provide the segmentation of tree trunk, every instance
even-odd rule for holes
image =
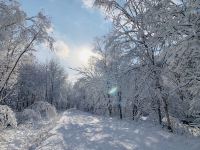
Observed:
[[[163,94],[162,92],[163,88],[161,84],[160,83],[160,79],[157,74],[155,74],[156,76],[156,83],[157,95],[161,103],[162,101],[164,104],[164,109],[165,115],[167,119],[167,127],[170,132],[173,132],[170,119],[168,108],[168,104],[167,102],[168,96],[167,94]]]
[[[7,73],[5,80],[4,78],[2,85],[1,83],[0,91],[0,95],[1,95],[3,90],[4,90],[5,86],[10,78],[11,75],[15,69],[17,65],[21,58],[28,49],[33,43],[37,37],[37,35],[40,33],[36,33],[36,34],[30,42],[24,49],[20,54],[14,63],[14,64],[11,69],[9,73],[8,71],[8,75]]]
[[[173,132],[173,130],[171,124],[169,113],[168,108],[167,98],[165,97],[163,97],[164,107],[165,113],[167,120],[167,127],[169,131]]]
[[[121,100],[121,91],[119,91],[118,94],[118,107],[119,111],[120,119],[122,119],[122,113]]]
[[[158,98],[157,102],[158,106],[157,110],[158,112],[158,118],[159,124],[162,124],[162,118],[161,111],[160,102]]]
[[[138,111],[137,107],[134,103],[133,105],[132,114],[132,119],[135,120],[135,117]]]
[[[109,115],[111,118],[112,114],[112,107],[110,98],[110,94],[107,94],[108,100],[108,109]]]

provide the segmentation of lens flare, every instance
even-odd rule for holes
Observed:
[[[108,93],[111,95],[113,95],[117,92],[118,88],[116,87],[114,87],[110,89]]]

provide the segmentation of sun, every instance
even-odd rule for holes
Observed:
[[[85,65],[88,64],[89,60],[92,56],[95,56],[95,52],[94,54],[90,49],[83,48],[85,49],[80,50],[79,55],[79,59],[81,62],[82,63]]]

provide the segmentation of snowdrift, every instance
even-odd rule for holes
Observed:
[[[56,117],[57,115],[56,108],[47,102],[42,101],[38,101],[36,102],[28,108],[35,111],[35,112],[40,114],[41,118],[46,119],[51,119]]]
[[[18,121],[20,123],[33,123],[38,121],[41,120],[41,116],[40,113],[35,111],[36,110],[28,109],[23,109],[25,110],[17,115]]]
[[[10,125],[11,127],[15,128],[17,127],[17,123],[16,119],[15,114],[12,110],[11,108],[6,105],[0,105],[0,129],[6,128],[6,127]]]
[[[170,116],[171,125],[174,132],[180,134],[190,135],[195,136],[200,136],[200,129],[197,127],[191,127],[190,125],[186,125],[180,122],[177,118]],[[167,119],[165,116],[162,120],[162,122],[165,124],[163,125],[167,125]]]
[[[50,120],[56,117],[57,115],[56,108],[47,102],[41,101],[37,101],[26,109],[22,110],[24,111],[22,112],[17,113],[18,124],[19,123],[23,123],[21,124],[26,123],[36,123],[42,120],[43,119]]]

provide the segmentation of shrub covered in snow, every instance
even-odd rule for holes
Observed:
[[[174,132],[176,133],[190,135],[196,136],[200,136],[200,129],[197,127],[184,124],[179,121],[180,120],[174,117],[170,116],[171,125],[173,129]],[[167,119],[165,116],[162,120],[162,122],[165,124],[163,125],[167,125]],[[196,120],[196,122],[197,124],[199,120]]]
[[[180,123],[179,119],[178,119],[174,117],[170,116],[169,118],[171,123],[172,128],[177,126],[179,123],[180,125]],[[167,117],[164,117],[162,120],[162,122],[165,124],[163,125],[167,125]]]
[[[6,105],[0,105],[0,128],[5,128],[9,125],[15,128],[16,126],[17,128],[17,123],[16,119],[15,114],[11,109],[11,108]]]
[[[36,122],[40,120],[41,120],[41,116],[40,113],[32,109],[26,109],[18,115],[18,121],[21,123],[28,123],[26,122],[32,123]]]
[[[39,113],[41,117],[42,118],[46,119],[50,119],[56,117],[57,113],[56,112],[56,108],[47,102],[42,101],[38,101],[34,103],[34,104],[29,107],[29,109],[34,110],[34,111]]]

